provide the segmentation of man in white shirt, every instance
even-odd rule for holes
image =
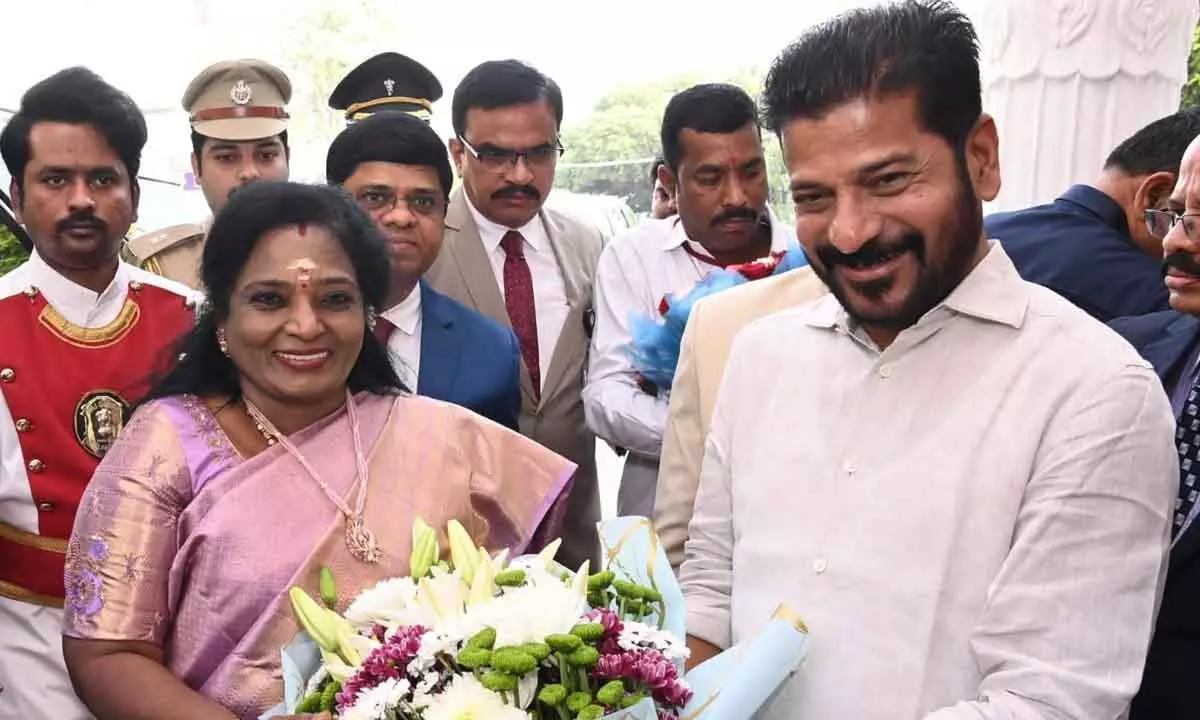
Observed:
[[[452,158],[462,179],[462,186],[452,194],[446,218],[447,230],[442,250],[426,277],[434,289],[512,328],[522,348],[520,432],[577,464],[565,517],[560,561],[573,568],[587,558],[598,568],[599,544],[595,524],[601,516],[595,461],[595,438],[586,426],[581,397],[590,335],[593,328],[592,285],[603,241],[598,229],[543,205],[552,187],[558,158],[564,150],[559,137],[563,108],[561,91],[552,80],[530,66],[515,60],[485,62],[469,72],[454,91],[451,114],[455,137],[450,143]]]
[[[1109,329],[1047,289],[1022,280],[1001,246],[983,234],[982,206],[1001,186],[995,122],[982,112],[976,35],[967,18],[942,0],[908,1],[845,14],[807,33],[776,60],[764,86],[764,116],[783,143],[801,243],[831,295],[753,322],[735,338],[715,407],[681,574],[693,663],[756,633],[781,601],[801,613],[812,633],[812,654],[763,715],[800,720],[1096,720],[1122,717],[1138,687],[1156,612],[1179,470],[1171,410],[1151,366]]]
[[[0,153],[11,175],[13,207],[35,244],[32,258],[0,279],[0,718],[67,720],[90,717],[75,695],[63,661],[61,639],[63,602],[103,602],[84,587],[64,588],[64,555],[81,495],[99,461],[146,390],[151,373],[165,370],[174,340],[190,328],[195,295],[185,287],[119,261],[118,246],[136,216],[138,196],[137,171],[147,132],[143,116],[131,99],[84,68],[70,68],[39,82],[23,96],[20,109],[0,134]]]
[[[445,231],[445,214],[453,177],[445,145],[428,123],[407,113],[383,112],[357,121],[337,136],[328,150],[326,169],[327,181],[345,188],[376,224],[388,242],[392,275],[389,302],[376,320],[375,334],[386,344],[402,382],[415,393],[460,405],[517,431],[520,402],[520,349],[511,329],[433,290],[421,279],[439,254]]]
[[[596,323],[583,398],[589,426],[599,437],[628,452],[617,500],[617,514],[650,516],[653,509],[660,451],[668,412],[668,388],[653,387],[639,376],[629,354],[634,317],[656,317],[661,300],[667,293],[684,293],[714,269],[749,262],[796,245],[794,231],[775,222],[768,210],[768,176],[755,103],[744,90],[729,84],[700,84],[676,94],[666,106],[660,131],[665,163],[660,169],[660,178],[676,199],[677,217],[646,221],[611,240],[601,256],[596,278]]]

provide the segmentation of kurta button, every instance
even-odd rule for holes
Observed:
[[[879,369],[879,374],[881,378],[885,379],[890,378],[893,372],[892,366],[887,364],[883,364]]]
[[[31,472],[38,473],[42,472],[45,468],[45,463],[39,459],[35,458],[29,461],[28,466],[28,470]]]
[[[20,418],[16,420],[15,425],[17,431],[23,433],[31,431],[33,426],[30,420],[24,418]]]
[[[51,512],[54,508],[53,504],[48,502],[42,502],[37,505],[39,511],[46,512]]]
[[[823,574],[827,570],[828,566],[828,561],[822,558],[820,558],[813,561],[812,566],[814,573],[819,574]]]
[[[15,378],[15,371],[11,368],[5,368],[0,371],[0,382],[9,383],[13,382]]]

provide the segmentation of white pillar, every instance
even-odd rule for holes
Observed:
[[[1111,149],[1144,125],[1177,110],[1198,10],[1197,0],[982,0],[980,11],[974,14],[981,41],[984,111],[995,116],[999,129],[1003,185],[999,196],[988,211],[1017,209],[1051,200],[1072,184],[1094,181]]]

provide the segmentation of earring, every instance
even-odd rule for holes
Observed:
[[[217,341],[219,349],[224,356],[228,357],[229,355],[228,345],[224,329],[219,329],[217,332]]]

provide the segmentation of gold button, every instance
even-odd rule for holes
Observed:
[[[42,502],[37,505],[39,511],[46,512],[51,512],[54,508],[53,504],[48,502]]]
[[[16,420],[15,425],[17,431],[23,433],[31,431],[33,427],[31,421],[25,418],[20,418]]]
[[[0,382],[9,383],[13,382],[15,378],[15,371],[11,368],[5,368],[0,371]]]
[[[28,470],[31,472],[38,473],[42,472],[45,468],[44,462],[39,459],[35,458],[29,461],[28,466]]]
[[[130,281],[129,285],[130,289],[134,291],[138,291],[142,289],[143,285],[140,281],[133,280],[135,281]]]

